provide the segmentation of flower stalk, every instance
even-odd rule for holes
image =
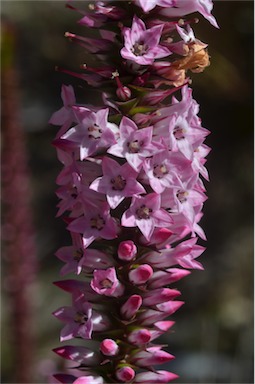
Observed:
[[[79,23],[86,28],[94,28],[94,37],[84,37],[69,32],[64,35],[97,57],[97,68],[82,64],[78,73],[63,69],[61,71],[73,75],[99,91],[102,103],[94,106],[75,100],[75,93],[71,85],[62,85],[63,107],[52,115],[50,123],[61,126],[53,143],[63,168],[57,178],[59,203],[58,217],[64,214],[72,244],[57,251],[56,256],[65,263],[61,270],[61,275],[72,273],[78,275],[76,279],[60,281],[55,284],[71,295],[72,305],[55,310],[54,315],[65,324],[61,332],[61,341],[78,338],[90,341],[91,350],[78,346],[66,346],[53,350],[59,355],[76,363],[75,374],[56,374],[55,378],[62,383],[86,384],[117,383],[167,383],[179,376],[164,370],[157,370],[152,367],[171,361],[174,357],[153,341],[173,327],[173,321],[167,319],[184,304],[176,299],[182,294],[171,285],[189,274],[191,269],[204,269],[196,259],[206,249],[197,243],[199,238],[206,239],[203,229],[199,225],[206,196],[202,178],[208,181],[208,174],[205,167],[206,157],[210,150],[204,142],[209,131],[203,127],[198,115],[199,106],[192,96],[189,73],[201,73],[209,64],[207,45],[196,39],[191,25],[199,21],[185,16],[197,10],[217,28],[217,24],[211,13],[212,3],[208,0],[203,5],[197,0],[178,0],[135,0],[131,2],[95,2],[82,10],[68,3],[68,7],[83,15]]]

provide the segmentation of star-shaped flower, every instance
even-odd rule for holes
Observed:
[[[58,132],[57,137],[61,136],[71,125],[72,122],[76,121],[73,111],[72,107],[75,105],[76,101],[74,91],[72,86],[71,85],[67,86],[66,85],[62,85],[61,93],[61,97],[63,102],[63,107],[61,108],[53,114],[49,121],[50,124],[62,126],[61,130]]]
[[[107,152],[113,155],[118,157],[125,158],[135,171],[139,171],[146,157],[149,157],[156,153],[160,151],[165,148],[159,143],[152,143],[152,127],[142,128],[144,129],[138,129],[137,125],[130,119],[124,116],[121,121],[119,129],[120,133],[120,137],[116,145],[111,146]]]
[[[157,6],[168,7],[174,6],[175,0],[135,0],[135,3],[140,6],[143,10],[143,11],[147,13],[148,12]]]
[[[122,295],[124,290],[123,286],[120,283],[117,277],[116,273],[115,268],[109,268],[105,270],[101,270],[95,269],[94,271],[93,278],[90,285],[91,285],[92,289],[100,295],[103,295],[117,297]]]
[[[93,325],[92,318],[92,308],[90,303],[86,301],[83,294],[73,294],[73,307],[61,307],[52,314],[60,320],[67,323],[61,332],[60,337],[60,341],[68,340],[73,338],[79,336],[85,339],[90,339],[91,337]]]
[[[174,168],[169,156],[169,151],[164,151],[158,154],[157,154],[151,158],[146,160],[143,167],[148,178],[150,184],[152,188],[155,192],[160,194],[164,191],[166,187],[170,187],[174,185],[174,180],[177,178],[175,173],[176,169]]]
[[[171,53],[167,48],[160,45],[159,44],[160,39],[163,28],[163,24],[155,26],[147,30],[144,22],[135,15],[133,21],[131,28],[123,28],[124,41],[125,45],[121,50],[121,56],[126,59],[133,61],[138,64],[143,65],[149,65],[153,63],[155,59],[165,57],[170,55]]]
[[[115,126],[107,121],[109,109],[98,110],[96,113],[86,108],[80,107],[75,107],[75,115],[79,124],[67,131],[61,138],[63,140],[69,142],[74,142],[79,147],[80,153],[80,160],[83,160],[94,153],[101,148],[108,148],[116,142],[114,132]]]
[[[97,207],[88,204],[86,207],[86,214],[78,218],[73,221],[68,225],[68,229],[73,232],[82,233],[83,235],[84,246],[87,247],[97,238],[109,239],[113,239],[117,237],[117,232],[116,223],[110,215],[110,206],[106,203],[102,203]]]
[[[96,179],[90,186],[90,188],[98,192],[106,194],[107,200],[111,208],[114,209],[123,201],[125,197],[128,197],[143,193],[145,193],[145,190],[141,184],[136,181],[137,173],[127,162],[122,166],[112,159],[108,157],[104,157],[102,163],[102,167],[104,175]]]
[[[171,215],[161,208],[161,198],[159,194],[155,193],[151,193],[144,197],[138,196],[132,198],[132,202],[130,208],[124,213],[122,217],[121,224],[126,227],[133,227],[137,226],[143,234],[147,240],[150,240],[155,227],[169,227],[173,221]]]
[[[174,5],[174,6],[166,8],[163,8],[159,13],[167,17],[177,17],[182,16],[182,17],[190,13],[197,12],[198,12],[204,16],[213,26],[218,28],[218,25],[215,18],[214,17],[211,13],[213,7],[213,3],[212,0],[175,0]]]

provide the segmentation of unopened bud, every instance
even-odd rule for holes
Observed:
[[[141,296],[137,295],[133,295],[129,297],[129,298],[124,304],[121,308],[121,312],[122,316],[126,319],[131,319],[137,312],[141,306],[142,304],[142,300]]]
[[[124,86],[117,88],[116,93],[119,99],[124,100],[122,101],[126,101],[130,99],[131,95],[131,91],[128,87]]]
[[[125,366],[118,369],[117,368],[116,375],[117,379],[123,382],[129,382],[134,379],[135,375],[135,371],[130,367],[129,366]]]
[[[119,348],[115,341],[111,339],[105,339],[101,342],[100,346],[100,350],[104,355],[109,356],[113,356],[117,354],[119,349]]]
[[[137,248],[133,241],[129,240],[128,240],[120,243],[118,249],[118,255],[119,259],[123,260],[128,261],[132,260],[135,256],[137,252]]]
[[[151,332],[148,330],[144,328],[145,329],[137,329],[132,331],[128,336],[128,341],[135,345],[140,346],[141,346],[147,343],[151,340]]]
[[[137,285],[146,283],[150,278],[153,274],[153,270],[151,266],[147,264],[144,264],[134,269],[129,272],[129,278],[130,282]]]

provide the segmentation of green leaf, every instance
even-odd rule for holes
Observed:
[[[129,111],[129,115],[132,116],[133,116],[138,113],[144,113],[156,111],[158,109],[157,107],[149,106],[138,106],[133,108]]]
[[[125,113],[127,113],[134,107],[138,104],[138,99],[136,98],[123,102],[118,102],[117,104],[119,108],[120,109]]]
[[[114,123],[118,125],[119,125],[120,122],[122,117],[124,116],[121,114],[113,114],[115,115],[110,115],[108,118],[110,123]]]

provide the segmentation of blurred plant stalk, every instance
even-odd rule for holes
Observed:
[[[10,329],[3,331],[11,344],[11,353],[13,372],[13,382],[22,383],[30,383],[35,381],[33,370],[35,353],[35,338],[34,315],[35,292],[34,287],[37,266],[36,255],[35,234],[33,225],[31,205],[31,191],[27,152],[25,138],[25,133],[21,123],[20,110],[19,78],[15,64],[16,58],[17,37],[15,27],[11,22],[3,20],[2,25],[2,66],[1,70],[2,110],[1,120],[2,124],[2,204],[2,243],[4,265],[3,288],[8,297],[10,310],[8,321]]]

